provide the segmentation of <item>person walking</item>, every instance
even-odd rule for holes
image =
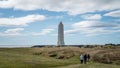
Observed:
[[[87,62],[87,54],[85,54],[84,57],[84,64],[88,63]]]
[[[90,55],[88,53],[87,55],[87,61],[91,60],[90,59]]]
[[[82,54],[80,56],[80,60],[81,64],[83,64],[84,58]]]

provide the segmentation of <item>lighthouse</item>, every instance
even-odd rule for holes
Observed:
[[[64,26],[61,21],[58,26],[58,40],[57,45],[60,46],[64,46],[65,45],[64,40]]]

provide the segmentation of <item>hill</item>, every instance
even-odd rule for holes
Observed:
[[[101,48],[97,47],[93,48],[87,48],[71,47],[43,47],[41,48],[0,48],[0,68],[59,68],[57,67],[65,68],[69,67],[80,68],[78,67],[83,68],[90,68],[91,65],[94,68],[94,67],[97,68],[96,67],[100,68],[100,66],[104,66],[102,68],[104,67],[109,68],[119,68],[120,51],[119,52],[120,48],[119,47],[113,48]],[[79,60],[79,55],[82,54],[86,54],[84,53],[88,53],[90,54],[92,58],[90,62],[86,65],[82,64],[84,65],[78,64],[80,63]],[[100,61],[96,61],[97,59],[101,59],[104,57],[95,57],[101,55],[103,56],[107,54],[110,54],[107,57],[111,55],[115,55],[111,57],[110,57],[109,61],[113,63],[102,64],[105,63]],[[115,58],[117,55],[117,58],[116,59],[112,59],[110,58]]]

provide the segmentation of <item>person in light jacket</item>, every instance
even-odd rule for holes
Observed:
[[[82,63],[83,65],[84,57],[81,53],[80,58],[81,65]]]

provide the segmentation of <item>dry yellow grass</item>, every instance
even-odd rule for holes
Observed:
[[[97,61],[99,59],[100,60],[104,59],[106,61],[108,61],[108,58],[111,60],[115,59],[120,60],[120,47],[108,48],[103,48],[105,47],[102,48],[98,47],[90,48],[86,48],[72,47],[44,47],[40,48],[32,48],[32,51],[31,52],[35,55],[42,55],[46,57],[53,57],[57,59],[67,59],[71,58],[75,56],[79,56],[81,54],[86,54],[86,53],[91,55],[91,59],[95,61]],[[98,56],[103,56],[101,57],[96,57]],[[107,56],[107,58],[105,59],[104,58]]]
[[[64,56],[64,58],[70,58],[74,56],[77,56],[81,54],[86,54],[87,53],[91,55],[91,56],[98,52],[102,50],[101,48],[86,48],[72,47],[45,47],[41,48],[32,48],[32,51],[31,52],[36,55],[41,55],[48,56],[52,56],[53,54],[53,57],[57,56],[55,57]]]

